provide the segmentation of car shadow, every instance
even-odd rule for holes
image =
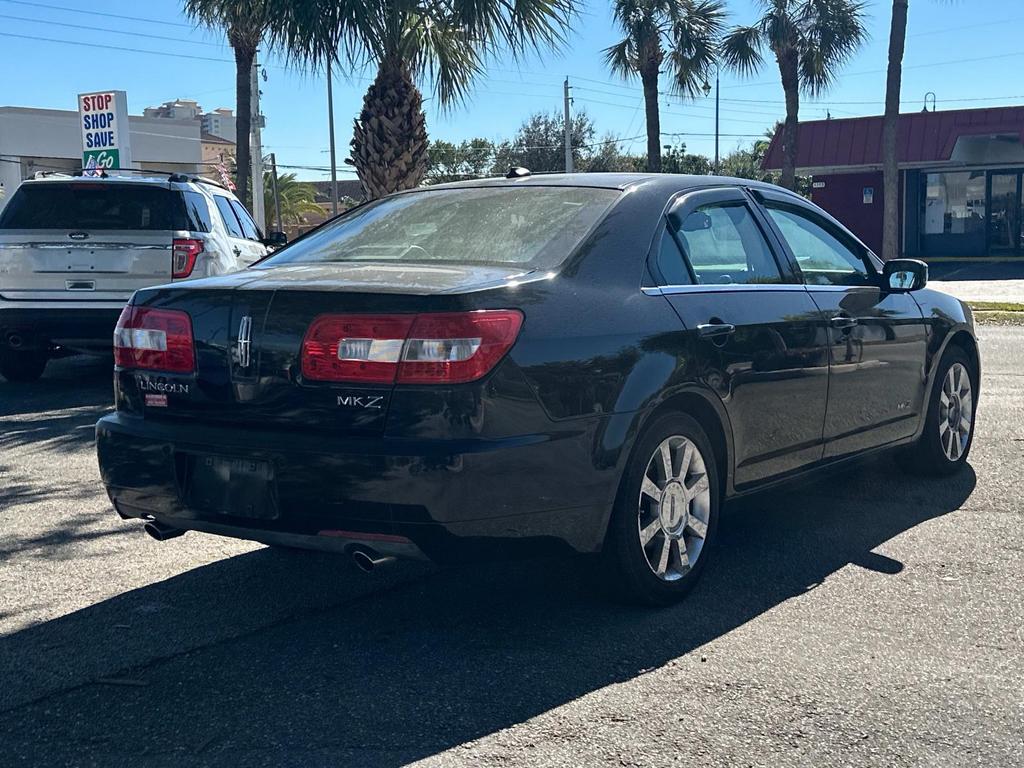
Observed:
[[[895,578],[905,565],[873,550],[901,533],[959,508],[975,488],[975,475],[969,468],[954,479],[908,480],[882,458],[847,472],[754,498],[724,514],[718,544],[701,583],[683,603],[660,611],[608,603],[594,587],[590,571],[577,561],[549,560],[467,566],[403,578],[401,565],[369,580],[329,557],[262,549],[215,562],[0,639],[3,679],[0,724],[8,754],[50,764],[72,754],[77,762],[180,764],[195,762],[395,766],[430,756],[519,723],[591,693],[666,665],[819,585],[848,565],[870,569],[880,578]],[[114,684],[89,684],[106,659],[92,662],[96,647],[118,655],[123,665]],[[44,690],[71,689],[31,704]],[[290,610],[286,619],[275,619],[282,606]]]

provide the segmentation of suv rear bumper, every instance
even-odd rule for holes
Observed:
[[[569,551],[594,552],[600,549],[614,492],[614,473],[596,473],[589,460],[592,433],[584,429],[571,438],[552,440],[541,434],[498,440],[409,440],[256,430],[145,419],[119,412],[100,419],[96,431],[100,470],[110,498],[122,518],[152,518],[170,526],[274,543],[286,536],[294,545],[328,549],[364,544],[380,553],[413,556],[418,552],[440,561],[523,553]],[[197,463],[211,458],[263,463],[270,477],[264,497],[274,500],[257,516],[227,512],[196,503]],[[595,474],[608,481],[595,483]]]
[[[36,350],[49,348],[56,345],[80,351],[100,353],[112,350],[113,332],[123,305],[112,304],[108,307],[69,307],[59,306],[39,307],[23,307],[0,303],[0,349]]]

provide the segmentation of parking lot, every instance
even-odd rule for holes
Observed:
[[[645,610],[609,604],[593,588],[585,564],[559,561],[476,564],[445,570],[405,563],[364,576],[345,558],[279,550],[195,533],[160,544],[114,514],[98,480],[91,428],[111,401],[109,365],[101,361],[59,360],[38,385],[0,385],[0,740],[6,765],[447,765],[927,765],[1020,765],[1024,759],[1024,536],[1020,495],[1024,474],[1024,328],[981,327],[984,371],[978,429],[968,472],[943,482],[908,479],[885,456],[804,486],[783,488],[727,510],[715,559],[689,600],[666,610]]]

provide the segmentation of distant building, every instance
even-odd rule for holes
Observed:
[[[914,257],[1024,257],[1024,107],[991,108],[907,113],[899,116],[898,139],[900,253]],[[799,127],[797,173],[813,176],[811,198],[845,224],[879,255],[882,251],[883,221],[882,116],[801,122]],[[782,167],[781,132],[772,141],[764,165],[769,171]]]
[[[82,136],[78,111],[40,109],[4,106],[0,108],[0,189],[3,193],[1,207],[22,181],[41,171],[73,172],[82,166]],[[161,170],[170,172],[197,173],[203,168],[203,153],[199,122],[194,119],[180,119],[145,116],[129,116],[129,126],[134,167],[145,170]]]
[[[235,142],[217,136],[203,131],[201,133],[202,161],[207,172],[211,172],[214,166],[221,163],[231,166],[237,156]]]
[[[190,100],[175,100],[166,102],[158,107],[146,107],[143,112],[144,117],[173,119],[180,120],[199,120],[202,114],[202,109],[196,101]]]
[[[234,143],[236,139],[236,118],[230,108],[218,108],[212,112],[201,114],[202,130],[211,135]]]

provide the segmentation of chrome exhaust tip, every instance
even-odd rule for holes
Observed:
[[[183,535],[187,532],[182,529],[171,527],[156,521],[150,521],[145,523],[144,528],[145,533],[157,541],[166,541]]]
[[[397,559],[391,556],[380,556],[371,550],[357,549],[352,554],[353,561],[358,568],[366,573],[370,573],[378,567],[392,563]]]

